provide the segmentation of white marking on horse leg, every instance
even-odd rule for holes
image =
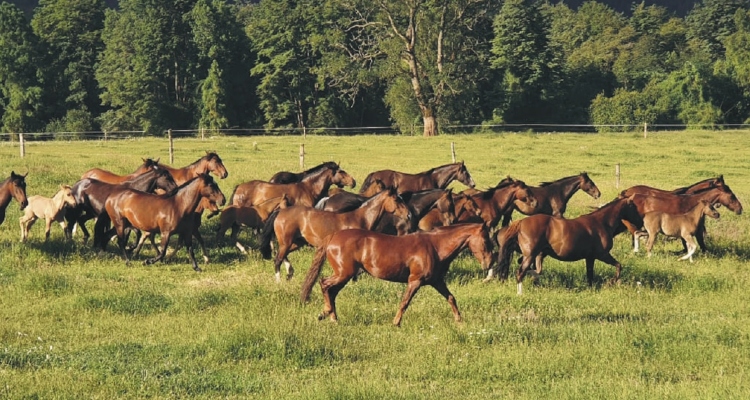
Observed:
[[[235,244],[235,245],[239,250],[242,254],[247,254],[246,248],[238,241]]]
[[[639,239],[638,235],[634,234],[633,237],[633,251],[634,253],[638,253],[639,251]]]
[[[286,269],[287,273],[287,280],[289,280],[293,277],[294,273],[294,268],[293,268],[291,263],[286,259],[284,261],[284,265]]]
[[[209,258],[205,255],[203,255],[204,264],[208,264],[209,262]]]
[[[494,277],[494,269],[492,268],[491,267],[488,271],[487,276],[484,280],[484,282],[490,282]]]
[[[281,272],[276,272],[275,275],[275,280],[278,284],[279,283],[281,282],[280,273]]]
[[[518,284],[517,282],[517,295],[519,295],[519,296],[523,294],[522,285],[523,284],[519,282]]]

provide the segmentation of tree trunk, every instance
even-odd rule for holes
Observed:
[[[437,136],[438,132],[437,121],[432,108],[424,107],[422,110],[423,123],[424,125],[423,136],[426,137]]]

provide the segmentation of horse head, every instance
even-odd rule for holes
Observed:
[[[597,199],[600,197],[601,193],[597,186],[590,178],[586,172],[581,172],[580,176],[580,189],[595,199]]]
[[[221,159],[217,153],[213,152],[206,151],[206,155],[202,159],[206,166],[206,170],[212,173],[222,179],[224,179],[228,176],[228,172],[225,167]]]
[[[223,206],[226,200],[224,195],[220,189],[217,184],[210,175],[206,174],[200,174],[196,179],[201,179],[200,195],[208,199],[219,206]]]
[[[351,188],[356,188],[356,182],[354,178],[341,168],[337,164],[337,168],[334,172],[332,183],[340,187],[348,186]]]
[[[395,188],[389,188],[378,194],[381,196],[385,196],[383,207],[384,211],[392,214],[397,218],[407,223],[407,227],[411,225],[412,214],[410,209],[399,194]]]
[[[529,187],[523,181],[519,180],[514,180],[511,186],[515,187],[515,199],[524,203],[530,208],[537,208],[537,200]]]
[[[489,229],[485,224],[474,224],[477,225],[476,230],[469,239],[468,246],[473,255],[479,260],[483,271],[487,271],[491,268],[494,261],[498,256],[492,252],[494,247],[490,236]]]
[[[73,194],[71,186],[67,185],[60,185],[59,197],[59,201],[61,201],[64,207],[76,207],[77,203]],[[54,196],[57,197],[59,196]]]
[[[710,217],[715,219],[719,219],[720,215],[718,211],[714,208],[714,205],[710,202],[706,200],[701,200],[702,206],[702,214]]]
[[[462,191],[454,201],[458,200],[459,208],[456,213],[456,217],[459,218],[465,213],[470,216],[474,216],[481,217],[482,212],[480,208],[472,196]]]
[[[154,190],[158,189],[166,193],[170,193],[175,190],[176,190],[178,186],[175,181],[171,173],[167,170],[158,168],[153,170],[153,173],[156,175],[153,181],[153,188]]]
[[[454,224],[456,220],[455,204],[452,189],[447,189],[434,204],[434,207],[439,211],[441,216],[441,220],[444,226],[446,226]]]
[[[476,185],[468,170],[465,165],[464,161],[460,162],[458,171],[456,175],[456,180],[469,187],[473,189]]]
[[[10,189],[11,195],[18,201],[20,205],[20,209],[23,210],[28,205],[28,201],[26,193],[26,185],[25,178],[28,174],[28,171],[26,174],[20,175],[12,171],[9,179]]]
[[[726,185],[726,191],[722,190],[717,200],[718,203],[726,207],[730,210],[734,212],[738,215],[742,214],[743,209],[742,205],[734,193]]]

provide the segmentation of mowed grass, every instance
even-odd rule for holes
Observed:
[[[101,256],[82,244],[79,232],[73,241],[65,241],[59,226],[53,226],[51,240],[45,244],[41,220],[32,228],[29,242],[20,244],[19,207],[14,200],[0,229],[0,398],[463,398],[746,398],[750,392],[750,271],[750,221],[721,207],[722,219],[707,221],[710,254],[698,253],[695,263],[677,262],[678,241],[658,240],[653,258],[631,253],[629,238],[616,237],[613,255],[625,265],[620,285],[609,284],[614,269],[597,261],[595,286],[586,285],[584,262],[562,263],[548,259],[537,286],[526,280],[524,296],[517,296],[515,282],[482,283],[478,262],[467,254],[453,263],[448,281],[465,321],[456,325],[446,301],[428,286],[418,292],[398,329],[390,325],[405,286],[365,277],[348,285],[338,298],[339,324],[316,320],[323,301],[317,286],[308,305],[298,303],[300,284],[313,255],[309,248],[290,255],[298,273],[290,282],[274,283],[272,262],[262,260],[256,251],[244,257],[228,244],[220,248],[215,239],[216,219],[205,220],[202,229],[212,257],[202,273],[192,272],[184,249],[169,263],[146,266],[140,261],[154,254],[148,247],[137,261],[125,265],[113,245]],[[721,174],[743,203],[750,201],[750,132],[652,132],[646,140],[639,134],[521,134],[446,136],[433,138],[386,136],[306,137],[306,168],[333,159],[361,183],[369,172],[385,168],[417,173],[451,161],[450,142],[480,187],[491,187],[507,174],[533,185],[586,171],[603,193],[598,201],[578,192],[569,203],[567,217],[575,217],[614,198],[619,190],[639,183],[670,189]],[[73,184],[88,168],[101,167],[120,173],[132,172],[146,156],[168,161],[168,141],[150,138],[118,141],[28,143],[26,159],[19,159],[17,144],[0,143],[0,174],[29,171],[27,194],[52,196],[60,184]],[[228,197],[236,184],[253,179],[266,179],[279,170],[299,171],[299,137],[231,137],[175,141],[175,166],[188,165],[209,150],[218,151],[230,173],[219,185]],[[245,231],[240,240],[256,248],[256,237]],[[620,189],[615,186],[615,164],[621,167]]]

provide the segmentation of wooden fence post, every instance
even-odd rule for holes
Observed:
[[[451,142],[451,148],[452,162],[456,164],[455,142]]]
[[[620,183],[620,165],[618,162],[615,166],[615,175],[616,181],[615,183],[617,188],[619,189]]]
[[[647,132],[648,134],[647,125],[648,125],[645,121],[644,123],[644,128],[643,132],[644,138],[647,138]]]
[[[173,144],[172,129],[168,129],[169,149],[169,154],[170,164],[174,164],[174,149]]]
[[[299,156],[300,168],[302,170],[304,170],[304,156],[305,158],[304,144],[300,144]]]
[[[205,128],[201,128],[200,130],[201,136],[201,140],[204,141],[205,139]]]
[[[23,158],[25,157],[25,143],[23,133],[19,133],[20,149],[20,157]]]

